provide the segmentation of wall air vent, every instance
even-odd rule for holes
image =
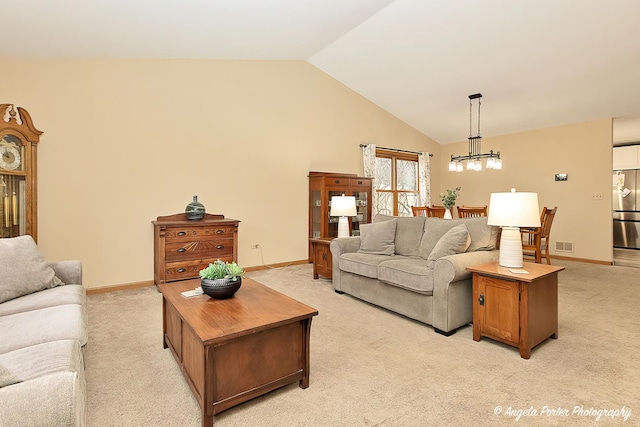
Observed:
[[[563,242],[557,241],[555,247],[556,251],[561,252],[574,252],[573,246],[573,242]]]

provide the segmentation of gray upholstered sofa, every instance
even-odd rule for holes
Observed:
[[[487,226],[487,217],[452,220],[420,217],[393,217],[377,214],[372,224],[361,225],[360,236],[334,239],[330,245],[333,264],[333,287],[337,293],[346,293],[360,299],[430,325],[439,333],[450,336],[458,328],[472,322],[472,288],[471,273],[465,269],[469,266],[498,260],[500,253],[497,249],[498,227]]]
[[[82,282],[82,267],[80,261],[66,261],[47,263],[30,236],[0,239],[0,426],[85,426],[86,405],[85,400],[86,392],[84,372],[84,348],[87,342],[86,294]]]

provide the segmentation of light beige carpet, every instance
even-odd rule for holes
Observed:
[[[640,425],[640,338],[640,269],[555,261],[567,269],[559,274],[559,340],[548,340],[534,349],[530,360],[521,359],[517,349],[486,339],[474,343],[470,325],[447,337],[434,333],[432,328],[333,291],[328,280],[312,280],[310,264],[252,272],[248,276],[319,310],[312,323],[310,388],[304,390],[293,384],[216,415],[215,426],[422,426],[473,425]],[[88,425],[92,427],[121,426],[201,426],[200,411],[169,350],[162,347],[161,296],[153,286],[148,288],[93,295],[88,298],[89,338],[87,353]]]

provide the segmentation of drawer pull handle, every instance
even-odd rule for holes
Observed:
[[[176,250],[178,251],[176,252],[182,253],[186,251],[186,249],[184,248],[180,248]]]
[[[177,273],[182,273],[186,272],[186,269],[184,268],[179,268],[178,270],[177,268]]]
[[[335,184],[339,184],[340,182],[340,180],[335,180],[334,182]]]
[[[186,234],[186,232],[182,231],[181,231],[176,234],[179,236],[185,236]]]
[[[216,248],[219,249],[223,249],[224,247],[224,245],[217,245]]]
[[[221,229],[217,229],[219,230],[216,230],[216,234],[223,234],[224,232],[225,231]]]
[[[363,181],[358,181],[358,185],[362,185],[363,183]]]

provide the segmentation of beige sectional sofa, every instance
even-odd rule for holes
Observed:
[[[47,263],[39,252],[35,243],[30,236],[0,239],[0,426],[84,426],[86,409],[85,399],[84,350],[88,339],[85,290],[82,284],[82,267],[80,261],[66,261]]]
[[[452,220],[420,217],[394,217],[377,214],[372,224],[361,225],[361,236],[334,239],[330,246],[333,264],[333,289],[339,293],[346,293],[360,299],[430,325],[439,333],[450,336],[458,328],[472,322],[472,290],[471,273],[465,269],[469,266],[498,260],[499,252],[496,248],[499,228],[487,225],[487,217]]]

